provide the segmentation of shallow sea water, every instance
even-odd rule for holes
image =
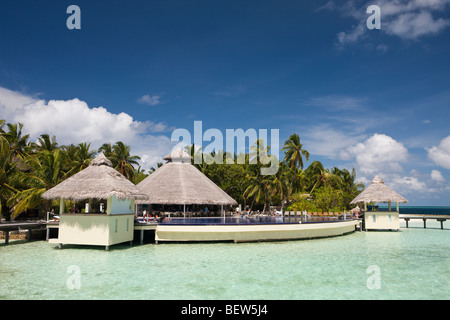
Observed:
[[[444,222],[444,230],[440,230],[440,223],[427,221],[427,229],[423,229],[423,222],[409,222],[410,228],[406,229],[403,222],[401,232],[357,232],[339,237],[309,240],[251,243],[206,243],[172,244],[116,245],[106,252],[103,247],[71,246],[67,245],[60,249],[56,245],[41,241],[27,242],[12,240],[8,246],[0,244],[0,299],[178,299],[226,299],[289,300],[298,299],[450,299],[450,222]],[[78,280],[79,289],[73,288],[73,279]],[[73,270],[79,271],[79,276]]]

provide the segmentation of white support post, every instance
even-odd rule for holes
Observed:
[[[59,209],[59,214],[60,216],[63,212],[64,214],[64,208],[65,210],[64,205],[64,199],[62,198],[60,198]]]

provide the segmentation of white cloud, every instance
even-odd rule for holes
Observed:
[[[137,100],[138,103],[145,104],[152,106],[153,106],[157,105],[161,103],[160,98],[161,100],[162,95],[152,95],[154,96],[148,95],[144,95]]]
[[[415,177],[405,176],[402,177],[397,175],[392,178],[393,188],[397,189],[400,192],[408,193],[411,191],[425,191],[426,189],[426,183],[422,181]]]
[[[156,123],[149,121],[136,121],[129,114],[122,112],[118,114],[112,113],[103,107],[89,107],[87,103],[78,99],[64,100],[54,100],[46,101],[39,99],[0,87],[0,110],[1,118],[12,123],[20,122],[24,124],[24,131],[30,134],[32,140],[44,133],[56,136],[59,144],[65,144],[85,142],[90,143],[92,148],[96,149],[103,143],[114,143],[120,140],[131,146],[131,152],[141,157],[142,168],[148,169],[158,161],[161,161],[163,156],[170,151],[174,143],[167,137],[163,135],[155,135],[150,133],[165,131],[169,128],[163,123]]]
[[[347,156],[339,153],[348,146],[358,142],[362,137],[352,132],[349,132],[342,130],[335,129],[325,124],[311,127],[302,134],[302,138],[304,141],[305,149],[313,155],[325,156],[331,158],[341,155],[343,159]]]
[[[432,170],[431,173],[422,173],[415,168],[411,169],[406,175],[403,168],[411,164],[409,160],[410,156],[407,148],[400,142],[384,134],[375,134],[365,140],[352,145],[341,151],[340,155],[341,159],[349,161],[355,168],[358,175],[357,180],[363,182],[366,186],[372,180],[376,173],[384,180],[385,184],[393,189],[413,202],[419,199],[426,201],[432,195],[438,198],[447,199],[450,185],[439,170]],[[438,154],[437,158],[442,160],[441,156],[444,149],[449,151],[446,157],[450,155],[450,136],[442,140],[440,147],[434,147],[429,150],[433,155]]]
[[[352,145],[341,151],[341,158],[346,159],[354,159],[359,170],[364,175],[373,175],[379,173],[398,173],[403,170],[401,163],[406,161],[408,157],[408,150],[403,144],[384,134],[374,134],[363,142]]]
[[[393,19],[384,23],[386,33],[398,36],[405,39],[416,39],[422,36],[427,35],[435,34],[439,32],[449,25],[450,21],[441,18],[435,19],[429,11],[422,11],[418,12],[410,12],[398,15]]]
[[[381,32],[408,40],[417,39],[424,36],[437,34],[450,25],[450,20],[439,16],[447,7],[450,2],[450,0],[381,0],[376,3],[368,1],[361,5],[355,5],[355,1],[347,1],[338,5],[328,2],[325,6],[321,7],[319,11],[326,10],[336,10],[340,12],[343,17],[351,17],[356,20],[356,25],[354,25],[347,31],[338,32],[337,36],[338,44],[340,48],[348,44],[354,43],[363,38],[369,35],[369,31],[366,27],[366,21],[370,14],[365,14],[368,6],[374,4],[378,5],[381,10]]]
[[[348,32],[344,32],[344,31],[338,33],[337,35],[340,46],[341,47],[347,44],[354,43],[365,35],[365,25],[360,24],[362,25],[358,25]]]
[[[438,165],[444,168],[449,169],[450,169],[450,135],[449,135],[440,142],[439,146],[434,146],[430,148],[426,148],[426,149],[428,153],[428,157],[432,160]]]
[[[431,175],[431,179],[436,182],[441,183],[445,182],[445,180],[441,172],[437,170],[432,170]]]

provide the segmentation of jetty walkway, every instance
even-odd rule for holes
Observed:
[[[427,220],[436,220],[440,222],[441,228],[442,230],[443,228],[443,222],[447,220],[450,220],[450,216],[448,215],[431,215],[411,214],[400,214],[398,219],[404,219],[406,223],[406,228],[410,227],[409,226],[408,224],[410,220],[423,220],[423,225],[425,229]]]
[[[41,220],[43,221],[23,222],[1,222],[0,225],[0,231],[4,231],[5,240],[5,244],[9,244],[9,232],[12,231],[16,231],[27,230],[28,234],[28,240],[32,239],[31,238],[31,234],[32,230],[37,229],[46,229],[46,221]]]

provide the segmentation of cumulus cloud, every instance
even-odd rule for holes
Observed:
[[[401,163],[406,161],[408,157],[408,150],[404,145],[391,137],[384,134],[375,134],[364,141],[350,146],[341,151],[340,157],[344,159],[354,159],[359,170],[364,175],[373,175],[380,172],[389,173],[397,173],[403,170]]]
[[[411,191],[422,191],[426,190],[426,183],[422,181],[421,181],[416,177],[406,176],[394,175],[392,178],[392,183],[394,188],[395,188],[401,192],[409,193]]]
[[[439,170],[432,170],[431,173],[422,173],[416,169],[412,169],[408,173],[404,173],[404,169],[410,165],[410,155],[407,148],[400,142],[385,134],[375,134],[365,140],[357,143],[343,149],[340,153],[340,158],[351,162],[358,174],[357,180],[362,182],[367,186],[373,178],[376,173],[384,180],[385,184],[392,188],[412,201],[419,199],[428,200],[431,195],[438,198],[447,198],[450,185]],[[428,149],[429,156],[435,158],[439,163],[443,164],[450,165],[450,136],[441,141],[441,144]]]
[[[434,161],[434,163],[446,169],[450,169],[450,135],[448,136],[442,140],[438,146],[434,146],[430,148],[426,148],[428,155],[429,158]]]
[[[76,98],[69,100],[52,100],[46,101],[0,87],[0,110],[1,118],[13,123],[20,122],[24,124],[24,130],[34,139],[44,133],[56,136],[59,144],[77,144],[81,142],[91,143],[92,148],[97,148],[103,143],[114,143],[118,141],[123,141],[131,146],[132,153],[140,156],[142,167],[148,169],[157,162],[162,160],[162,156],[170,151],[174,143],[167,137],[163,135],[155,135],[154,132],[162,132],[168,129],[164,123],[157,123],[149,121],[137,121],[128,114],[123,112],[117,114],[109,112],[105,107],[90,107],[87,103]]]
[[[432,170],[431,175],[431,179],[436,182],[441,183],[445,182],[445,180],[441,172],[437,170]]]

